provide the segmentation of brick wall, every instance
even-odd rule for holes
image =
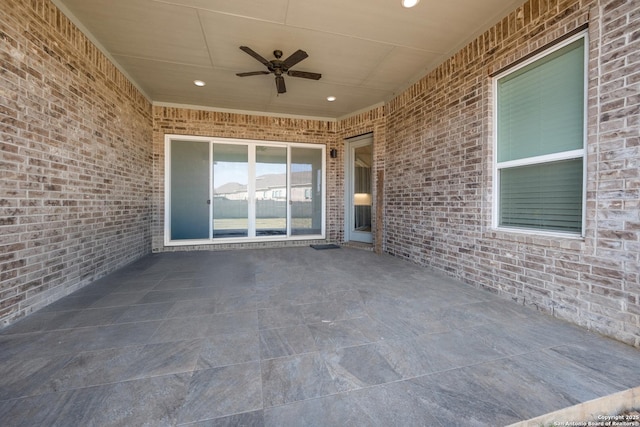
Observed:
[[[150,251],[151,180],[151,105],[75,26],[47,0],[3,0],[0,9],[0,239],[0,324],[5,325],[134,260]]]
[[[373,131],[376,195],[384,197],[384,210],[374,210],[377,248],[445,272],[464,281],[636,345],[640,345],[640,184],[639,171],[640,159],[640,3],[621,0],[530,0],[386,105],[337,121],[326,121],[224,113],[151,105],[131,84],[48,0],[4,0],[0,13],[0,167],[0,320],[5,324],[146,253],[171,249],[163,248],[164,188],[164,133],[315,143],[340,150],[338,159],[327,159],[327,238],[332,241],[343,241],[343,140],[349,137]],[[546,238],[492,230],[492,98],[490,73],[508,65],[585,23],[589,23],[589,73],[586,235],[584,239]],[[261,245],[247,242],[232,247],[255,247]],[[174,250],[204,249],[209,247],[181,247]]]
[[[299,245],[308,245],[310,241],[272,243],[246,243],[219,245],[164,247],[164,138],[166,134],[173,134],[274,141],[313,143],[326,144],[327,160],[327,191],[326,210],[327,240],[333,242],[344,242],[344,139],[372,132],[374,136],[374,171],[383,170],[384,162],[384,107],[378,107],[369,111],[359,113],[339,121],[329,121],[250,115],[171,107],[157,106],[153,108],[154,124],[154,200],[153,227],[153,252],[209,249],[248,248]],[[338,156],[335,160],[329,157],[329,151],[333,148],[338,149]],[[381,223],[378,227],[381,237],[382,229]],[[376,227],[374,208],[374,228]]]
[[[165,172],[164,139],[166,134],[172,134],[271,141],[295,142],[327,145],[327,172],[327,206],[334,206],[337,202],[334,197],[343,197],[334,191],[338,184],[338,163],[329,157],[329,147],[335,146],[336,122],[330,121],[253,115],[160,106],[153,106],[153,163],[154,181],[153,202],[154,206],[152,226],[153,241],[152,246],[154,252],[171,251],[236,249],[284,246],[309,245],[310,241],[301,241],[204,245],[200,246],[196,245],[169,247],[164,247],[164,186]],[[327,237],[336,236],[335,224],[327,218]]]
[[[403,93],[386,105],[385,218],[385,248],[388,252],[437,269],[470,283],[640,347],[640,113],[640,3],[621,0],[581,1],[576,0],[554,1],[530,0]],[[524,234],[499,232],[491,229],[492,201],[492,95],[490,74],[508,65],[587,22],[589,26],[589,60],[586,234],[584,239],[547,238]]]

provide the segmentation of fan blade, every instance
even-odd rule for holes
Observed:
[[[242,77],[252,76],[257,75],[263,75],[270,74],[270,72],[266,71],[256,71],[254,72],[248,72],[238,73],[235,75]]]
[[[318,80],[320,79],[322,75],[318,73],[309,72],[301,71],[290,70],[287,74],[290,76],[309,79]]]
[[[240,49],[254,58],[266,66],[269,67],[271,66],[270,62],[254,51],[250,48],[246,46],[240,46]]]
[[[293,53],[293,54],[283,61],[282,66],[284,69],[288,69],[308,57],[308,55],[305,51],[299,50]]]
[[[286,88],[284,80],[285,79],[281,76],[276,76],[275,79],[277,90],[277,92],[278,94],[287,92],[286,91]]]

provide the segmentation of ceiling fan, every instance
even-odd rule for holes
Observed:
[[[285,74],[292,77],[296,77],[317,80],[321,79],[321,74],[309,72],[291,70],[289,69],[309,56],[304,50],[298,50],[284,60],[280,60],[283,54],[282,50],[273,50],[274,60],[268,61],[249,47],[240,45],[240,49],[247,53],[267,67],[268,71],[260,71],[237,73],[236,75],[242,77],[260,75],[275,74],[275,81],[278,94],[285,93],[286,89],[283,75]]]

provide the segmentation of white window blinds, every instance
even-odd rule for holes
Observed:
[[[498,208],[498,226],[576,233],[582,232],[585,81],[585,38],[581,38],[497,80],[497,134]]]

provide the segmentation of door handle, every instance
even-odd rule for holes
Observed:
[[[208,206],[209,205],[211,204],[211,200],[209,198],[207,201]]]

